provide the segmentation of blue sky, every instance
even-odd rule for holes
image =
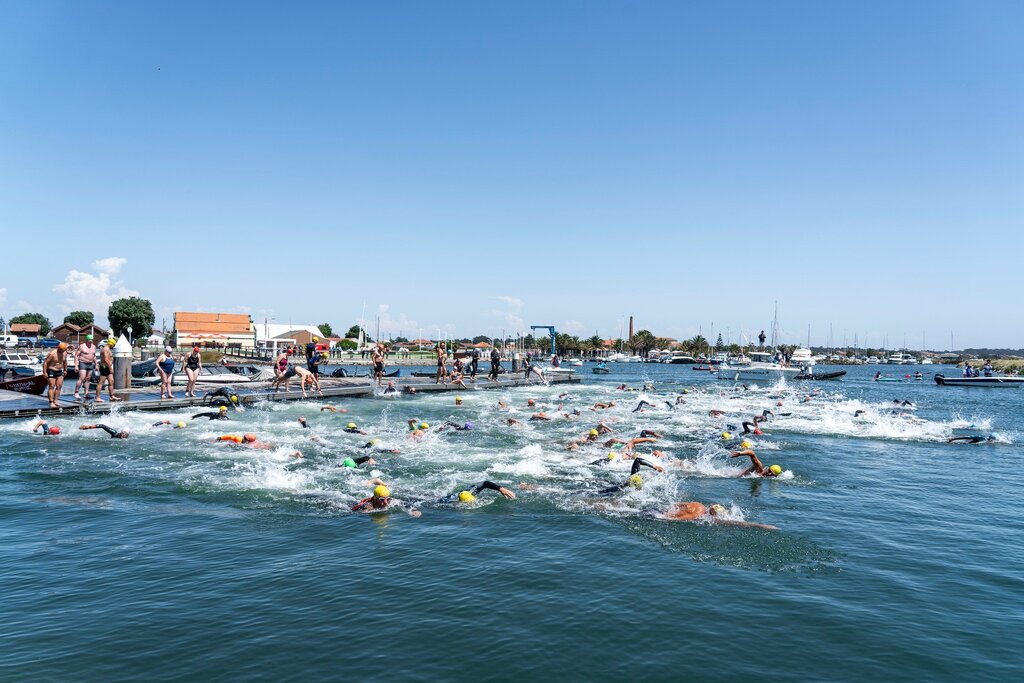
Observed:
[[[947,348],[951,331],[958,346],[1024,346],[1018,303],[1024,208],[1024,5],[1018,2],[864,2],[212,3],[48,2],[0,2],[0,227],[8,247],[0,275],[0,313],[7,317],[32,308],[59,320],[67,309],[85,307],[102,314],[110,298],[133,291],[153,301],[159,320],[176,310],[243,311],[284,322],[329,322],[341,329],[365,316],[396,336],[496,334],[548,323],[574,334],[617,336],[623,316],[635,315],[637,327],[678,338],[727,330],[733,342],[770,325],[776,299],[784,340],[824,344],[829,337],[896,346]]]

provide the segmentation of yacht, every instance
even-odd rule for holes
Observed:
[[[628,362],[629,357],[625,354],[620,352],[616,352],[608,356],[605,360],[609,362]]]
[[[794,367],[802,368],[803,367],[810,367],[816,365],[816,362],[809,348],[804,347],[795,349],[790,359],[790,364]]]
[[[11,349],[9,350],[0,351],[0,363],[6,363],[6,367],[11,369],[18,368],[27,368],[38,369],[41,373],[41,363],[38,357],[22,352]],[[69,358],[69,365],[71,364]]]
[[[643,362],[643,358],[638,355],[631,355],[627,357],[621,362],[635,363],[639,363]]]
[[[684,352],[678,351],[672,353],[668,362],[672,364],[688,364],[692,365],[697,363],[694,357],[687,354]]]
[[[742,366],[726,365],[720,365],[718,371],[718,378],[732,381],[741,380],[751,380],[774,381],[783,378],[792,378],[800,374],[800,368],[781,365],[775,362],[771,353],[755,351],[750,353],[749,365]]]
[[[929,365],[934,364],[933,360],[930,358],[924,358],[921,362],[922,365]]]

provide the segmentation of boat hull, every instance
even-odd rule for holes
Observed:
[[[40,395],[46,391],[47,387],[47,378],[42,374],[25,377],[20,377],[0,383],[0,390],[14,391],[27,394]]]
[[[734,367],[726,367],[720,366],[718,370],[718,379],[730,381],[748,380],[757,381],[770,381],[774,382],[780,379],[793,379],[799,374],[799,370],[792,368],[765,368],[749,366]]]
[[[810,373],[797,375],[794,379],[799,380],[836,380],[840,379],[848,373],[844,370],[839,371],[820,373]]]
[[[936,384],[940,386],[962,386],[977,387],[1000,388],[1011,388],[1018,387],[1024,383],[1024,377],[946,377],[941,374],[936,374],[934,377]]]

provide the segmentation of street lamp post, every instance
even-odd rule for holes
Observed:
[[[128,334],[128,340],[130,345],[133,345],[132,338],[133,326],[129,325],[125,328]]]

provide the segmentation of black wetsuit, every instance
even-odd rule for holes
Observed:
[[[453,428],[458,431],[469,431],[472,430],[468,427],[451,422],[446,422],[445,425]]]
[[[95,427],[103,430],[109,434],[111,438],[121,438],[122,431],[116,430],[104,424],[96,424]]]
[[[201,400],[205,403],[210,403],[213,399],[220,398],[226,399],[229,403],[232,397],[238,397],[226,387],[222,387],[218,389],[210,392],[205,392]]]
[[[307,369],[315,375],[318,375],[318,365],[320,361],[320,355],[314,342],[310,342],[306,346]]]
[[[599,495],[607,495],[623,491],[631,486],[627,478],[627,481],[617,485],[605,488],[598,492]],[[643,458],[637,457],[633,462],[630,472],[630,476],[637,474],[640,468],[644,466],[654,469],[654,465]]]
[[[360,465],[370,460],[373,457],[368,455],[366,456],[362,456],[351,458],[356,465]]]
[[[491,369],[489,375],[489,379],[497,380],[500,364],[500,354],[495,348],[490,355]]]
[[[478,370],[478,365],[481,354],[479,349],[474,349],[471,353],[471,357],[469,369],[471,378],[475,378]]]
[[[195,419],[205,417],[211,420],[229,420],[229,418],[226,411],[217,411],[215,412],[204,412],[197,414],[193,415],[191,419]]]
[[[757,429],[757,424],[747,421],[742,422],[743,434],[749,434],[753,432],[753,430]]]
[[[636,407],[631,412],[635,413],[641,410],[645,407],[652,407],[653,409],[654,405],[644,400],[641,400]]]
[[[345,428],[343,431],[347,433],[360,434],[365,435],[366,433],[361,431],[357,428]]]
[[[500,491],[501,487],[493,482],[486,480],[467,490],[473,495],[476,496],[484,489],[488,489],[496,491]],[[442,498],[437,502],[453,502],[457,501],[462,490],[460,490]]]

